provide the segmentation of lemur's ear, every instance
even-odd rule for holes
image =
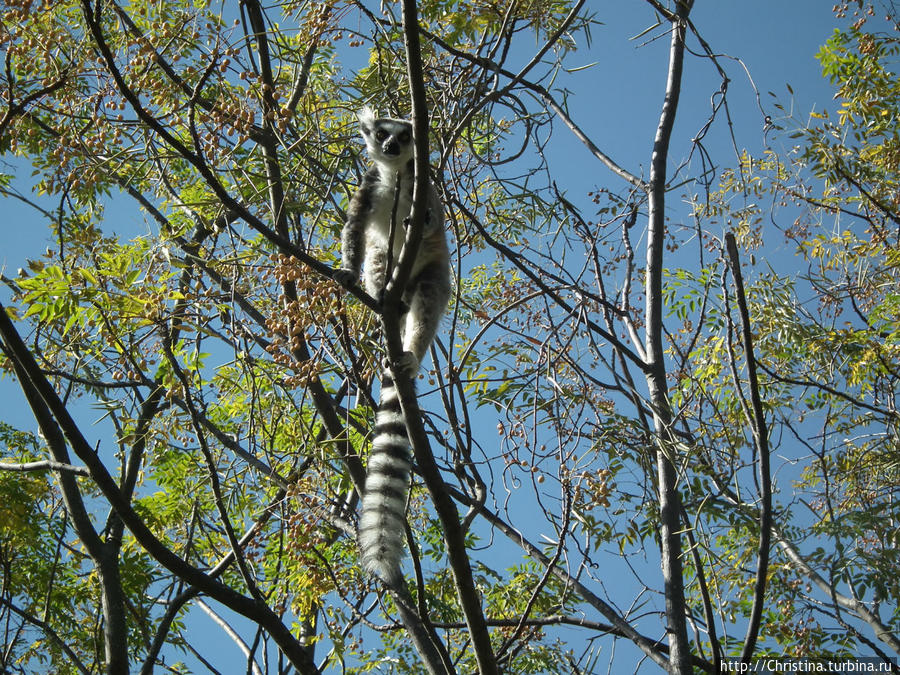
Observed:
[[[371,131],[376,120],[375,112],[368,106],[364,106],[358,113],[358,118],[361,130],[364,133]]]

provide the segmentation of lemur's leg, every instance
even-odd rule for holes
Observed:
[[[383,297],[385,282],[385,271],[387,263],[386,249],[375,245],[371,240],[368,244],[367,254],[365,259],[364,280],[364,286],[366,291],[373,297],[380,302]]]
[[[447,265],[442,260],[427,264],[410,283],[405,298],[409,306],[402,328],[404,355],[403,369],[410,375],[414,375],[418,370],[420,364],[433,340],[449,299],[450,292]]]

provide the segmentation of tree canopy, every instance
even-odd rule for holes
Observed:
[[[583,70],[608,13],[585,2],[297,1],[3,0],[1,20],[0,196],[30,214],[2,232],[34,244],[23,270],[3,272],[0,372],[19,389],[0,422],[0,669],[12,673],[214,672],[225,648],[240,656],[235,673],[471,673],[720,672],[726,658],[873,656],[887,664],[900,653],[900,453],[897,400],[900,371],[900,18],[893,3],[838,2],[835,31],[816,55],[835,92],[834,107],[800,117],[782,94],[764,94],[692,16],[693,0],[633,0],[642,13],[634,41],[659,59],[658,120],[634,157],[617,158],[606,148],[618,131],[575,116],[569,77]],[[345,208],[366,166],[355,115],[363,105],[414,120],[417,149],[445,203],[455,278],[450,308],[418,382],[397,381],[415,457],[401,588],[387,587],[360,570],[355,532],[383,356],[396,348],[398,306],[334,282]],[[709,117],[676,127],[688,68],[711,74]],[[759,93],[758,127],[748,133],[733,124],[728,85]],[[195,630],[200,612],[212,617],[228,644]],[[575,173],[592,177],[590,193],[565,188]],[[27,404],[35,423],[18,424],[12,410]],[[594,63],[590,77],[602,90],[605,64]],[[560,164],[558,156],[574,140],[580,152]],[[724,150],[707,133],[729,137]]]

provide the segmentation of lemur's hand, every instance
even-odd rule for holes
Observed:
[[[346,288],[350,288],[356,285],[358,280],[358,274],[351,270],[341,268],[334,270],[333,279],[338,283]]]

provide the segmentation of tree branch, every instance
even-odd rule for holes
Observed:
[[[498,671],[466,548],[465,537],[458,514],[432,454],[416,398],[413,383],[409,377],[394,372],[394,379],[414,455],[444,530],[444,536],[461,608],[468,627],[480,673],[484,675],[496,675]],[[385,292],[382,317],[390,362],[399,364],[402,351],[399,328],[399,308],[402,294],[408,280],[423,233],[429,177],[428,122],[416,3],[412,0],[404,0],[402,7],[408,74],[411,92],[415,176],[412,205],[406,239],[391,281]]]
[[[83,476],[90,476],[89,472],[86,468],[52,460],[42,460],[23,463],[18,463],[0,462],[0,470],[9,471],[22,472],[43,471],[48,470],[64,472],[69,472]]]
[[[248,665],[247,671],[253,675],[262,675],[262,671],[254,658],[250,648],[247,644],[233,628],[217,613],[206,603],[199,599],[194,603],[213,620],[241,651],[247,659]]]
[[[685,23],[694,0],[680,0],[672,28],[666,91],[652,151],[648,197],[648,223],[646,287],[646,329],[645,346],[649,368],[646,377],[653,414],[657,446],[656,453],[660,527],[661,565],[664,579],[666,615],[670,649],[668,673],[681,675],[691,673],[690,652],[686,622],[686,603],[683,574],[681,534],[681,510],[676,471],[671,450],[675,445],[671,436],[672,413],[669,400],[663,341],[662,284],[666,229],[665,205],[668,152],[680,95],[684,53]]]
[[[753,416],[748,416],[759,463],[761,498],[759,517],[760,536],[757,555],[757,569],[752,608],[741,656],[741,662],[749,663],[753,655],[761,624],[767,580],[772,522],[772,500],[768,430],[761,399],[752,340],[752,332],[738,253],[734,235],[729,231],[724,237],[735,288],[741,323],[743,343]]]

